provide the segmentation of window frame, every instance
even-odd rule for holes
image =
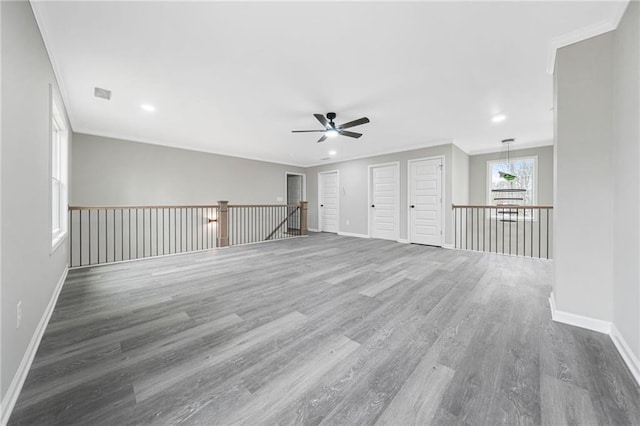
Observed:
[[[51,101],[50,128],[49,140],[50,166],[50,220],[52,244],[51,249],[51,254],[59,247],[66,238],[68,233],[68,227],[67,223],[68,219],[68,192],[67,188],[68,166],[68,141],[69,133],[64,119],[58,104],[54,98],[52,92]],[[57,216],[57,224],[53,222]]]
[[[533,206],[537,205],[538,195],[538,155],[534,155],[530,156],[526,156],[509,158],[509,163],[524,161],[533,161],[533,174],[531,194],[531,202],[528,204],[521,204],[521,206]],[[494,165],[497,164],[506,163],[506,159],[495,159],[493,160],[487,160],[486,165],[486,181],[485,185],[486,197],[486,205],[494,207],[496,206],[492,198],[492,170]],[[518,220],[538,220],[534,210],[534,214],[533,218],[518,215]],[[492,217],[496,216],[494,213]]]

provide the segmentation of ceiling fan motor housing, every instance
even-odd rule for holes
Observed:
[[[339,135],[355,138],[359,138],[363,135],[357,132],[347,131],[346,129],[371,122],[366,116],[359,119],[348,122],[341,125],[336,125],[333,120],[336,118],[337,114],[334,112],[327,112],[326,117],[321,114],[312,114],[323,126],[323,130],[294,130],[291,132],[296,133],[321,132],[326,133],[316,142],[323,142],[329,137],[333,137]]]

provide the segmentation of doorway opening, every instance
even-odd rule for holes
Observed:
[[[290,215],[300,206],[300,202],[306,200],[306,174],[287,172],[285,176],[286,182],[286,203],[288,206],[289,219],[287,221],[287,230],[292,231],[300,231],[300,222],[299,215]]]

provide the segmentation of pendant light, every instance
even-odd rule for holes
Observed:
[[[498,171],[499,175],[504,181],[509,183],[509,188],[492,189],[493,199],[496,205],[503,207],[496,212],[501,216],[500,222],[516,222],[519,213],[518,209],[508,208],[511,206],[519,206],[520,202],[524,200],[523,194],[527,190],[522,188],[514,188],[514,184],[517,179],[517,175],[512,174],[510,169],[510,150],[509,145],[515,141],[515,139],[511,138],[500,141],[506,148],[506,162],[508,169],[507,171]]]
[[[509,167],[510,165],[510,155],[509,157],[510,152],[509,145],[515,141],[515,139],[511,138],[509,139],[505,139],[501,141],[506,147],[506,162]],[[517,179],[517,175],[516,177],[515,175],[505,172],[500,171],[499,174],[501,178],[508,182],[512,182],[513,180]]]

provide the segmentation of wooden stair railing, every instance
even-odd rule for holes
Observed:
[[[128,261],[138,259],[204,250],[220,247],[301,236],[307,234],[307,203],[259,205],[229,205],[228,201],[220,201],[218,205],[149,205],[127,206],[69,206],[68,212],[69,265],[73,268]],[[282,230],[288,220],[289,229]]]
[[[305,200],[297,204],[247,205],[229,205],[227,201],[219,201],[219,208],[217,220],[218,226],[218,232],[217,247],[227,247],[231,245],[245,244],[304,235],[308,235],[308,205]],[[292,216],[298,226],[293,234],[282,230],[283,226],[292,220]]]

